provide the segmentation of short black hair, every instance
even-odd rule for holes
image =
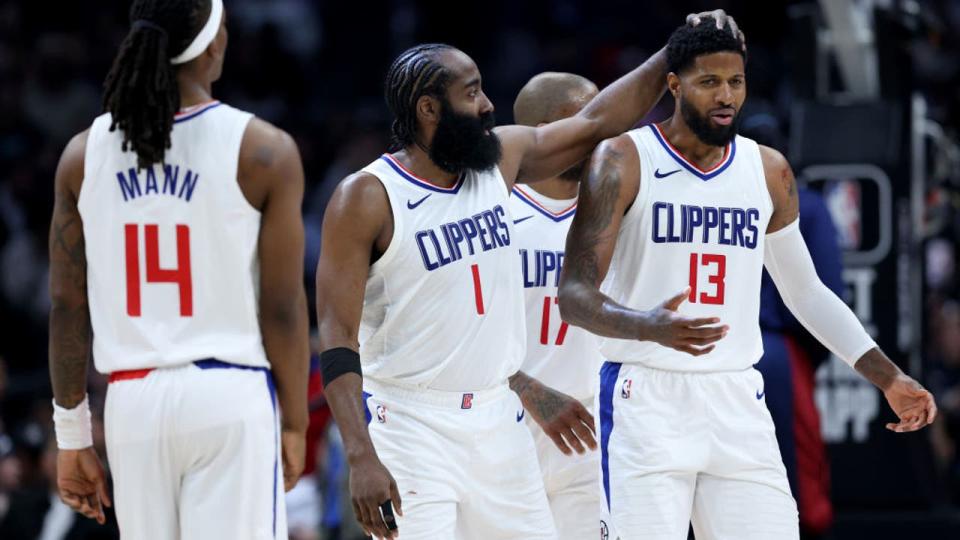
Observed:
[[[706,17],[696,26],[685,24],[677,28],[670,37],[667,44],[667,59],[669,71],[678,74],[692,65],[698,56],[721,52],[731,52],[740,54],[746,63],[746,53],[739,38],[734,36],[728,23],[721,29],[716,28],[716,20],[711,17]]]
[[[439,53],[456,49],[450,45],[438,43],[416,45],[407,50],[395,59],[388,71],[385,82],[385,98],[393,117],[391,129],[392,146],[396,149],[404,148],[414,143],[417,130],[416,111],[416,103],[422,95],[429,95],[444,100],[446,88],[452,77],[451,71],[437,59]]]

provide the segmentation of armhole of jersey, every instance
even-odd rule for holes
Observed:
[[[377,171],[370,167],[362,169],[362,171],[375,177],[382,185],[386,194],[391,211],[391,219],[393,223],[393,231],[387,248],[380,258],[371,265],[370,269],[371,273],[381,271],[396,255],[400,248],[398,239],[402,237],[402,224],[398,216],[400,216],[400,208],[395,200],[397,198],[391,191],[390,180],[385,178],[383,172]]]
[[[642,217],[643,209],[649,196],[651,178],[649,153],[644,150],[645,143],[643,133],[644,127],[627,132],[634,145],[640,165],[640,179],[638,192],[635,197],[628,210],[623,217],[621,224],[621,231],[625,225],[637,221]]]
[[[498,178],[499,178],[500,184],[505,193],[505,197],[509,200],[512,195],[512,188],[510,189],[507,188],[506,181],[498,165],[494,167],[495,173]],[[463,178],[463,182],[467,182],[467,178]],[[517,185],[516,180],[514,183],[514,187]]]
[[[765,195],[764,199],[768,206],[769,215],[772,217],[775,207],[766,179],[764,170],[760,145],[754,141],[745,138],[737,135],[737,145],[741,148],[747,145],[743,144],[749,142],[756,153],[755,167],[758,169],[757,180],[760,184],[759,188]]]
[[[96,118],[91,125],[88,132],[85,146],[84,155],[83,177],[81,181],[81,185],[77,197],[77,206],[79,212],[83,207],[85,198],[83,194],[93,188],[88,188],[88,179],[97,177],[91,169],[95,160],[91,158],[91,152],[97,150],[100,146],[103,133],[109,133],[110,114],[105,114]]]
[[[239,172],[239,162],[242,145],[246,132],[254,115],[250,113],[244,112],[222,104],[218,109],[221,109],[221,114],[228,112],[228,111],[236,115],[235,123],[229,123],[229,130],[227,134],[230,138],[227,142],[228,148],[235,148],[232,173],[227,177],[234,179],[233,185],[236,188],[232,190],[235,194],[241,207],[254,213],[258,216],[262,216],[262,212],[253,206],[246,197],[240,185]]]

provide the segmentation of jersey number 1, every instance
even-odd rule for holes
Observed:
[[[720,305],[724,304],[726,257],[721,254],[703,254],[699,257],[697,253],[691,253],[689,265],[690,272],[689,279],[690,292],[688,298],[689,302],[696,303]],[[714,294],[700,293],[698,298],[698,273],[701,266],[705,267],[712,266],[713,272],[707,276],[707,282],[715,286]]]
[[[185,225],[176,225],[177,266],[173,268],[160,268],[159,259],[158,224],[148,224],[143,227],[144,231],[146,272],[145,283],[173,283],[178,285],[180,314],[183,318],[193,316],[192,295],[192,284],[189,227]],[[139,249],[140,245],[138,230],[139,226],[135,224],[126,224],[124,227],[125,239],[126,287],[127,297],[127,314],[132,317],[141,317],[141,281]]]

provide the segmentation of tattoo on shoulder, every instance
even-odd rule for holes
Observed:
[[[781,181],[786,189],[787,194],[790,199],[794,198],[796,195],[796,181],[794,176],[789,166],[785,166],[781,172]]]
[[[578,204],[578,215],[572,232],[575,236],[575,242],[571,245],[574,249],[573,253],[568,253],[566,264],[571,271],[587,282],[596,283],[599,277],[599,260],[592,248],[605,239],[605,235],[611,234],[607,230],[612,220],[620,190],[622,180],[619,169],[623,156],[622,152],[612,148],[606,148],[599,164],[589,170],[584,180],[588,185]]]

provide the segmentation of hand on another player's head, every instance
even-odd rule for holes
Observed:
[[[113,506],[108,493],[104,469],[93,447],[80,450],[58,450],[57,461],[57,485],[60,496],[64,503],[74,510],[91,519],[95,519],[101,524],[105,524],[104,506]]]
[[[716,342],[725,337],[729,328],[727,325],[717,325],[720,321],[719,317],[690,318],[679,314],[678,309],[691,293],[690,288],[687,287],[649,312],[642,326],[639,340],[653,341],[667,347],[696,356],[707,354],[713,350]]]
[[[888,423],[885,428],[899,433],[916,431],[933,422],[937,413],[937,407],[933,395],[916,381],[907,375],[899,375],[884,392],[886,398],[890,406],[897,415],[900,421],[896,423]]]
[[[746,50],[745,37],[743,33],[739,28],[735,20],[732,16],[726,14],[723,9],[717,9],[715,10],[702,12],[694,14],[689,14],[686,19],[686,23],[691,26],[696,26],[700,24],[704,18],[713,18],[718,29],[722,29],[728,25],[732,33],[741,43],[744,51]]]

